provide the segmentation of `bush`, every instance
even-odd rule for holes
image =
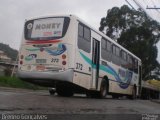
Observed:
[[[31,89],[36,90],[45,89],[47,88],[42,87],[29,83],[26,82],[19,79],[15,77],[10,77],[2,76],[4,77],[0,77],[0,86],[3,87],[7,87],[20,88]]]

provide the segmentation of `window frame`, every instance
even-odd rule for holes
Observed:
[[[91,29],[85,25],[79,22],[78,25],[78,38],[77,44],[78,48],[88,53],[91,53]],[[80,38],[81,40],[81,41],[86,42],[88,44],[89,42],[89,47],[84,48],[84,47],[81,46],[83,45],[80,46],[79,42],[80,44]],[[85,34],[84,35],[84,30],[86,27],[89,31],[89,37],[90,39],[85,38],[84,36]],[[79,26],[80,26],[84,27],[82,28],[83,32],[82,30],[83,34],[83,36],[80,35],[82,34],[79,34],[80,33],[79,30],[80,27]],[[89,50],[86,50],[87,49]]]

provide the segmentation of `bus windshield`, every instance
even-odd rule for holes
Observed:
[[[27,21],[25,24],[25,35],[24,35],[26,40],[49,40],[58,39],[64,37],[65,34],[69,25],[69,23],[70,19],[67,17],[53,17],[55,18],[51,17],[53,18],[44,18]]]

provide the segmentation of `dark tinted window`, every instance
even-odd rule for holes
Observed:
[[[127,60],[128,62],[128,69],[132,71],[133,71],[133,57],[132,56],[128,54]]]
[[[127,65],[128,67],[127,57],[127,53],[123,50],[121,50],[120,55],[121,66],[127,69],[128,68]]]
[[[112,47],[112,52],[115,56],[116,54],[116,46],[114,44]]]
[[[91,49],[91,30],[87,27],[82,24],[79,24],[78,29],[78,48],[84,50],[86,52],[90,53]]]
[[[91,41],[90,37],[91,37],[90,29],[86,27],[84,27],[84,39],[88,41]]]
[[[107,41],[107,51],[111,51],[111,42]]]
[[[106,60],[107,61],[112,62],[117,65],[121,65],[123,67],[132,71],[136,73],[138,73],[138,62],[134,57],[123,50],[122,50],[117,46],[104,38],[102,38],[101,43],[101,55],[102,59]],[[104,64],[102,65],[108,64],[106,63]],[[104,61],[102,62],[104,63]]]
[[[119,58],[120,54],[120,48],[118,47],[116,47],[116,56],[118,56]]]
[[[102,49],[106,49],[106,40],[104,39],[102,39],[101,43]]]
[[[111,42],[110,42],[104,38],[102,38],[101,45],[101,55],[104,60],[111,61],[112,52],[111,51]]]
[[[117,46],[113,44],[112,47],[112,62],[117,65],[120,65],[120,50],[118,46],[117,48]]]
[[[138,61],[135,59],[133,59],[133,68],[135,73],[138,73]]]
[[[80,25],[78,27],[78,35],[82,37],[83,37],[83,27],[84,26]]]
[[[132,64],[132,56],[130,55],[128,55],[128,63]]]
[[[121,58],[126,61],[127,59],[127,53],[126,52],[122,50],[121,53]]]

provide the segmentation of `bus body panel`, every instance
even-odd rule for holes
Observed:
[[[136,84],[138,82],[138,75],[136,75],[136,74],[132,72],[132,78],[126,79],[127,77],[128,76],[120,77],[120,69],[122,72],[122,69],[124,73],[122,74],[127,74],[129,71],[128,70],[116,65],[111,62],[108,62],[102,59],[101,60],[101,64],[103,60],[104,61],[108,64],[106,66],[102,64],[100,66],[100,77],[103,78],[105,76],[107,76],[109,81],[109,92],[112,93],[130,94],[132,94],[132,89],[135,83],[137,86],[138,88],[138,85]],[[136,83],[134,82],[136,81]],[[108,66],[110,67],[107,67]]]
[[[84,59],[83,60],[82,55],[86,54],[85,55],[89,57],[87,58],[91,58],[91,54],[87,53],[85,53],[81,50],[77,48],[76,50],[75,59],[75,66],[74,71],[75,69],[75,75],[73,80],[73,84],[74,83],[81,86],[82,87],[87,88],[85,89],[89,89],[91,85],[90,86],[91,80],[91,72],[90,70],[91,66],[90,64],[86,64],[86,60],[85,62]]]

